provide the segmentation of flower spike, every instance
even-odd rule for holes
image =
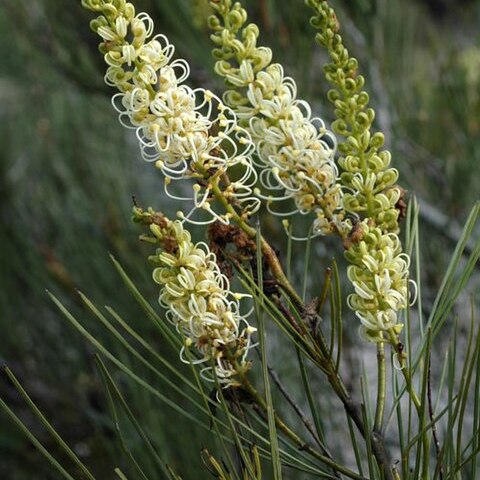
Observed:
[[[291,199],[295,206],[291,214],[315,214],[312,229],[313,235],[323,235],[335,232],[343,234],[346,227],[341,203],[342,193],[337,181],[337,168],[334,161],[336,138],[326,128],[322,119],[313,116],[309,104],[297,98],[296,84],[292,78],[286,77],[282,65],[271,63],[272,53],[268,47],[257,47],[259,31],[255,24],[247,24],[247,13],[240,3],[229,0],[211,0],[210,4],[217,13],[208,20],[213,33],[211,37],[216,47],[212,53],[217,60],[215,69],[230,88],[224,95],[223,99],[235,112],[252,137],[256,150],[256,163],[261,173],[259,177],[263,190],[258,189],[255,193],[270,203]],[[273,209],[268,209],[274,214],[280,214]]]
[[[340,153],[339,164],[343,171],[340,176],[341,182],[345,188],[343,203],[346,211],[362,218],[371,218],[382,231],[398,233],[399,229],[398,222],[400,211],[399,207],[404,191],[396,184],[399,174],[396,169],[390,167],[391,155],[384,147],[384,135],[380,132],[372,132],[372,127],[375,117],[375,110],[369,106],[369,95],[364,89],[365,78],[358,73],[358,61],[349,54],[339,33],[339,24],[334,11],[325,0],[306,0],[307,5],[315,11],[311,21],[312,26],[320,31],[316,36],[317,42],[326,48],[331,60],[324,68],[326,80],[334,87],[329,91],[328,97],[335,107],[335,115],[337,119],[333,124],[333,129],[339,138],[345,138],[337,145]]]
[[[160,246],[155,255],[149,258],[157,265],[153,272],[153,280],[161,286],[159,302],[166,310],[166,316],[185,340],[179,357],[186,363],[204,364],[200,375],[208,381],[215,381],[215,376],[224,388],[238,385],[236,377],[241,369],[243,374],[250,369],[251,364],[247,359],[248,350],[253,347],[251,338],[256,329],[248,324],[246,317],[240,313],[240,298],[249,297],[231,291],[228,278],[220,271],[216,256],[205,243],[193,243],[189,232],[180,221],[172,221],[151,209],[144,211],[138,207],[134,207],[134,222],[149,225],[152,237]]]
[[[340,155],[339,164],[343,170],[340,177],[344,189],[343,204],[346,211],[359,219],[345,240],[346,258],[351,264],[348,268],[348,275],[355,292],[349,296],[348,304],[360,320],[362,336],[370,341],[383,342],[385,337],[395,344],[402,327],[398,322],[399,312],[408,306],[408,269],[410,261],[408,255],[402,252],[402,245],[398,236],[399,228],[398,220],[404,204],[403,199],[404,190],[397,185],[398,171],[390,166],[391,154],[383,148],[384,137],[381,132],[371,133],[375,112],[369,105],[369,96],[364,90],[364,78],[358,74],[358,62],[348,52],[339,33],[339,24],[334,11],[325,0],[306,0],[307,5],[315,11],[311,21],[312,26],[320,30],[315,39],[327,50],[331,60],[324,68],[326,78],[333,87],[329,92],[329,99],[334,104],[336,120],[333,125],[334,132],[345,139],[338,144]]]
[[[401,242],[396,234],[391,233],[387,234],[383,233],[380,228],[374,226],[372,221],[365,220],[357,226],[356,240],[352,242],[345,255],[350,264],[348,268],[348,277],[354,288],[354,293],[350,294],[347,300],[349,307],[354,310],[362,325],[361,330],[362,337],[370,341],[376,342],[385,340],[384,333],[388,335],[388,331],[392,330],[398,334],[404,326],[398,323],[398,313],[407,307],[409,302],[408,281],[408,271],[410,259],[402,250]]]
[[[235,174],[240,176],[230,184],[227,194],[232,204],[238,205],[246,218],[257,211],[261,201],[254,197],[252,186],[256,181],[257,177],[250,158],[254,148],[249,132],[239,126],[236,115],[213,92],[201,88],[193,89],[184,83],[188,79],[190,71],[188,63],[182,59],[172,60],[174,47],[163,34],[153,36],[154,26],[152,19],[145,13],[136,14],[132,4],[123,0],[83,0],[83,6],[102,14],[91,22],[91,27],[102,39],[100,49],[108,66],[104,82],[120,91],[112,99],[112,104],[119,114],[120,121],[125,127],[135,129],[144,160],[155,164],[165,176],[165,191],[175,198],[168,188],[173,180],[193,179],[195,183],[191,196],[186,198],[194,203],[192,211],[183,217],[194,223],[210,223],[216,220],[228,223],[229,216],[215,212],[210,201],[213,179],[217,179],[235,166]],[[194,221],[193,214],[199,211],[207,212],[199,221]]]

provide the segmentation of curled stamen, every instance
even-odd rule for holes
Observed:
[[[184,59],[172,60],[174,49],[165,35],[152,36],[154,29],[153,20],[145,13],[135,14],[135,10],[129,2],[122,2],[114,7],[108,2],[83,0],[86,7],[104,14],[92,22],[92,28],[104,39],[101,49],[109,66],[105,79],[108,84],[117,88],[119,92],[113,96],[112,103],[123,126],[135,129],[143,159],[148,162],[154,162],[169,181],[191,179],[198,182],[202,189],[194,198],[196,209],[209,214],[212,222],[217,219],[226,222],[226,217],[216,213],[207,201],[209,190],[203,188],[203,180],[228,171],[234,166],[241,170],[239,178],[235,182],[237,187],[230,192],[231,201],[245,207],[244,216],[253,214],[260,206],[258,200],[253,199],[252,187],[256,180],[256,174],[250,164],[254,146],[249,133],[238,125],[236,114],[210,91],[201,88],[193,89],[184,83],[190,75],[190,67]],[[193,222],[194,209],[183,218]]]
[[[150,209],[146,212],[135,206],[133,219],[150,225],[150,230],[160,247],[152,258],[157,267],[153,272],[153,280],[161,286],[159,304],[166,309],[166,319],[174,325],[176,330],[184,338],[184,344],[180,351],[180,359],[186,363],[199,364],[208,364],[200,370],[202,377],[211,382],[217,378],[224,388],[237,385],[237,376],[240,371],[244,373],[251,367],[247,359],[248,351],[254,346],[250,338],[256,329],[250,326],[246,319],[248,314],[240,314],[240,302],[250,295],[231,292],[229,279],[221,272],[216,260],[216,256],[204,242],[194,244],[189,233],[181,221],[172,221]],[[155,217],[157,223],[152,222]]]
[[[398,334],[403,327],[398,322],[399,313],[409,305],[409,286],[412,282],[408,278],[408,269],[409,263],[406,259],[406,255],[401,250],[401,244],[396,234],[390,233],[383,233],[379,227],[371,226],[368,221],[363,221],[356,228],[361,233],[358,238],[353,241],[345,255],[351,264],[348,268],[348,277],[356,291],[347,297],[347,305],[354,311],[364,327],[362,336],[372,341],[383,341],[383,333],[392,329]]]
[[[291,213],[315,214],[313,236],[344,230],[339,228],[344,216],[341,204],[342,193],[337,184],[337,169],[334,162],[336,141],[333,135],[326,130],[324,122],[318,118],[312,118],[311,106],[305,101],[296,98],[297,92],[295,81],[291,77],[286,77],[282,65],[270,63],[272,55],[270,49],[256,46],[259,30],[253,24],[245,25],[247,14],[238,2],[233,3],[226,0],[219,0],[210,3],[217,15],[211,25],[214,32],[212,38],[216,46],[214,53],[218,60],[215,68],[217,73],[224,77],[229,87],[233,87],[224,94],[224,100],[236,113],[244,126],[252,136],[256,152],[255,165],[261,170],[259,180],[264,192],[258,190],[259,197],[265,200],[273,196],[280,201],[288,200],[293,202],[295,206]],[[300,170],[304,175],[297,175]]]

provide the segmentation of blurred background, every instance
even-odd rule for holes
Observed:
[[[101,478],[111,478],[117,449],[106,413],[102,387],[94,370],[91,349],[63,320],[46,296],[45,288],[55,293],[82,319],[83,311],[76,292],[79,288],[102,306],[111,304],[148,335],[150,327],[139,308],[127,294],[109,259],[108,252],[117,257],[153,305],[157,295],[146,258],[150,250],[138,242],[139,231],[130,221],[133,194],[142,205],[151,205],[168,213],[179,209],[164,197],[160,173],[141,160],[135,136],[121,127],[110,104],[111,90],[103,84],[104,62],[97,50],[97,37],[87,27],[92,15],[73,0],[1,0],[0,5],[0,43],[3,47],[0,75],[0,362],[6,362],[18,375],[35,400],[74,449]],[[427,302],[434,295],[462,224],[480,191],[480,2],[475,0],[338,0],[334,2],[348,49],[359,59],[378,117],[377,127],[384,131],[404,188],[418,196],[421,207],[425,293]],[[308,25],[309,11],[300,0],[244,0],[251,19],[261,26],[261,43],[273,47],[274,57],[297,82],[300,96],[312,103],[316,114],[331,121],[333,111],[325,99],[326,85],[322,75],[323,51],[313,42],[314,30]],[[192,67],[191,84],[222,92],[222,83],[214,75],[206,22],[207,9],[203,0],[135,0],[137,11],[147,11],[154,18],[157,32],[165,33],[176,47],[176,55],[186,58]],[[127,394],[155,436],[155,444],[186,479],[208,478],[198,474],[199,456],[187,454],[193,449],[198,452],[203,442],[201,432],[163,408],[157,408],[153,399],[126,386]],[[59,478],[6,417],[0,413],[0,479],[12,480]],[[47,446],[56,451],[8,383],[0,379],[0,393]],[[335,241],[316,240],[317,262],[342,253]],[[277,221],[265,220],[267,237],[281,231]],[[100,336],[105,335],[93,322],[90,326]]]

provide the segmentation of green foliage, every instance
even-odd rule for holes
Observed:
[[[289,279],[303,291],[304,300],[319,295],[322,320],[314,316],[314,330],[300,335],[294,327],[306,319],[286,294],[281,305],[265,293],[249,271],[240,269],[237,279],[254,298],[258,319],[264,317],[262,336],[269,346],[257,361],[251,379],[260,397],[252,401],[253,390],[233,399],[201,381],[196,370],[178,363],[175,330],[166,328],[162,313],[154,305],[156,294],[145,259],[148,249],[138,245],[136,229],[130,224],[131,195],[170,214],[179,209],[160,196],[159,178],[140,162],[136,143],[119,128],[109,103],[110,91],[102,84],[103,66],[87,24],[89,17],[76,2],[63,9],[54,1],[5,0],[0,10],[0,39],[5,48],[0,80],[1,202],[0,273],[0,356],[10,367],[0,385],[0,476],[17,480],[33,478],[185,478],[286,478],[336,478],[345,464],[345,478],[380,478],[373,456],[374,438],[361,439],[358,422],[372,430],[375,422],[375,402],[369,398],[377,382],[358,346],[355,321],[343,306],[341,279],[345,265],[329,262],[333,252],[341,251],[331,240],[308,242],[307,248],[278,239],[278,246],[288,251]],[[407,185],[449,218],[463,218],[478,197],[480,92],[478,48],[471,42],[479,11],[457,12],[457,24],[437,24],[415,1],[335,2],[349,49],[365,70],[379,124]],[[385,431],[405,478],[477,478],[480,414],[480,344],[476,318],[477,298],[466,295],[470,276],[478,277],[478,204],[472,211],[461,234],[412,204],[407,221],[406,251],[412,255],[421,303],[407,314],[405,348],[409,357],[407,377],[397,370],[395,354],[386,369],[393,397],[385,407]],[[307,10],[290,1],[251,1],[244,3],[261,29],[263,42],[273,48],[275,61],[280,61],[319,111],[328,112],[320,65],[324,58],[313,45]],[[192,28],[192,1],[142,0],[137,3],[138,11],[150,11],[159,31],[166,34],[193,66],[192,83],[220,87],[212,75],[208,36],[200,15]],[[330,414],[343,408],[326,377],[338,372],[363,405],[356,417]],[[264,235],[277,239],[280,229],[265,218]],[[422,406],[419,413],[410,394],[414,388]],[[331,268],[324,276],[312,262]],[[121,260],[112,267],[106,251]],[[53,308],[44,290],[55,292]],[[31,450],[30,443],[39,449],[47,463]],[[326,337],[313,338],[320,324]],[[456,42],[458,25],[462,25],[462,42]],[[57,306],[68,321],[61,323]],[[258,414],[264,401],[267,414]],[[293,317],[285,317],[285,304]],[[96,303],[115,306],[102,309]]]

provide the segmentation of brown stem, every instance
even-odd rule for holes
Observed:
[[[371,433],[365,429],[360,405],[351,398],[336,368],[331,359],[328,346],[320,330],[317,336],[317,343],[320,349],[322,363],[329,382],[335,392],[342,402],[347,413],[352,419],[364,438]],[[306,309],[304,303],[286,276],[279,260],[273,249],[264,238],[260,236],[260,246],[265,259],[278,283],[302,312]],[[223,195],[217,178],[211,180],[211,187],[213,195],[223,206],[240,228],[252,238],[256,237],[258,231],[247,223]],[[375,458],[383,470],[385,480],[394,480],[393,474],[385,447],[382,435],[376,432],[372,439],[372,448]],[[337,466],[331,460],[307,446],[299,439],[304,449],[316,457],[329,460],[326,464],[333,463],[332,467]],[[278,428],[289,435],[296,435],[277,418]],[[248,380],[244,377],[249,386],[254,390]],[[357,476],[351,478],[361,478]]]
[[[434,441],[435,449],[438,462],[441,456],[441,452],[440,443],[438,438],[438,434],[434,417],[434,416],[431,387],[431,362],[429,357],[428,365],[427,388],[428,407],[428,411],[430,419],[432,426],[432,434]],[[439,462],[440,466],[438,471],[439,473],[439,479],[443,480],[443,467],[441,462]]]
[[[394,480],[392,469],[388,454],[385,447],[385,443],[383,435],[379,432],[368,432],[365,427],[362,412],[361,405],[352,399],[340,375],[331,360],[327,356],[328,362],[328,368],[326,372],[328,380],[334,391],[342,402],[347,414],[353,421],[364,439],[371,434],[372,446],[373,453],[379,465],[383,470],[385,480]],[[322,351],[328,354],[328,346],[320,330],[317,337],[317,341]]]
[[[279,260],[275,252],[268,242],[261,235],[260,240],[260,244],[263,255],[278,283],[298,307],[302,308],[303,304],[302,300],[286,276]],[[252,238],[255,238],[257,234],[257,230],[249,225],[244,218],[240,215],[238,213],[225,197],[221,189],[218,184],[218,179],[214,179],[211,184],[212,191],[215,197],[224,207],[227,212],[240,228]]]
[[[344,466],[337,463],[329,457],[324,455],[313,448],[298,435],[286,425],[275,411],[275,423],[278,429],[281,431],[297,445],[299,449],[308,453],[326,465],[339,472],[355,480],[367,480],[362,476]],[[267,411],[267,406],[263,398],[259,395],[257,391],[245,376],[242,374],[241,379],[243,387],[247,390],[250,395],[255,401],[256,405],[265,412]]]

